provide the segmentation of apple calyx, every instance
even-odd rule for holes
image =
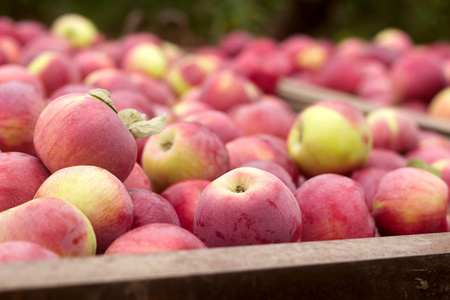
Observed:
[[[441,172],[436,168],[432,166],[426,164],[423,160],[415,158],[413,158],[407,162],[407,167],[412,167],[422,169],[431,173],[441,178],[442,178]]]
[[[245,188],[241,185],[237,185],[235,188],[235,191],[238,193],[243,193],[245,192]]]
[[[110,94],[107,90],[103,89],[92,89],[94,90],[90,90],[88,94],[96,99],[101,101],[107,105],[111,108],[117,113],[118,113],[111,99],[111,95]]]
[[[118,112],[119,117],[124,123],[130,131],[135,138],[143,138],[160,133],[165,127],[167,123],[167,118],[165,114],[153,118],[149,120],[146,120],[146,114],[141,113],[134,109],[127,108],[122,110]]]

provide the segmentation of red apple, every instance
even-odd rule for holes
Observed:
[[[29,261],[49,259],[57,259],[61,257],[54,252],[43,247],[38,244],[33,242],[23,241],[10,241],[6,242],[0,243],[0,263],[12,262],[17,261]]]
[[[112,68],[116,68],[116,62],[109,56],[104,52],[97,50],[84,50],[77,53],[73,58],[79,69],[81,75],[81,79],[83,79],[88,75],[97,70],[101,69]]]
[[[370,153],[368,161],[365,167],[373,167],[385,169],[389,170],[393,170],[398,168],[405,167],[407,163],[407,159],[402,155],[395,151],[387,149],[373,148]]]
[[[282,166],[275,162],[271,161],[252,161],[242,165],[242,167],[252,167],[260,169],[271,173],[277,177],[278,177],[294,194],[297,188],[291,176]]]
[[[144,189],[150,191],[152,191],[151,182],[150,182],[148,177],[145,172],[141,166],[138,162],[136,162],[129,176],[123,182],[126,188],[130,189],[131,188],[137,188]]]
[[[205,244],[198,239],[194,234],[176,225],[171,224],[153,223],[136,228],[120,237],[112,243],[105,253],[105,255],[113,255],[136,254],[150,253],[169,252],[182,250],[201,249],[206,248]]]
[[[19,81],[27,83],[35,87],[39,93],[44,94],[44,88],[40,79],[34,75],[29,72],[24,66],[12,64],[8,64],[0,66],[0,83],[3,83],[11,81]]]
[[[198,201],[194,216],[193,233],[209,247],[220,247],[278,243],[299,242],[302,234],[302,219],[300,210],[294,195],[284,183],[273,174],[256,168],[242,167],[230,171],[210,183],[203,191]]]
[[[356,170],[351,174],[350,178],[359,183],[364,192],[365,201],[368,208],[370,212],[372,212],[373,206],[373,200],[377,186],[383,176],[390,172],[392,170],[375,167],[367,166],[360,169]]]
[[[173,207],[178,215],[181,227],[193,233],[193,222],[195,210],[199,198],[202,192],[205,188],[211,181],[207,180],[197,179],[187,179],[175,183],[171,185],[161,192],[161,196],[165,198]]]

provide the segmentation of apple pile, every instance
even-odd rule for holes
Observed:
[[[243,31],[232,32],[214,46],[206,46],[189,52],[148,32],[133,33],[116,40],[107,39],[89,19],[71,13],[57,18],[49,29],[35,21],[14,21],[6,17],[0,19],[0,262],[96,255],[116,255],[237,246],[358,238],[448,231],[448,210],[450,175],[450,141],[438,133],[422,130],[406,112],[394,107],[380,108],[366,115],[354,107],[336,99],[320,102],[296,112],[275,94],[278,79],[288,76],[314,81],[326,79],[328,86],[354,93],[370,75],[379,82],[374,89],[385,88],[383,96],[390,100],[395,90],[396,99],[428,101],[447,84],[440,71],[426,73],[428,82],[414,76],[423,76],[422,66],[435,64],[437,55],[445,56],[445,48],[424,48],[409,61],[401,62],[413,47],[407,36],[382,33],[370,44],[357,40],[349,40],[337,45],[303,36],[296,36],[281,42],[268,38],[260,38]]]

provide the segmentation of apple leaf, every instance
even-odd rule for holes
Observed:
[[[407,167],[412,167],[422,169],[427,171],[441,178],[442,176],[440,171],[436,168],[426,164],[423,160],[417,158],[413,158],[407,162]]]
[[[107,90],[103,89],[94,89],[89,91],[89,95],[101,101],[110,107],[117,113],[118,113],[111,99],[111,95],[110,94]]]
[[[165,127],[167,123],[167,118],[165,114],[161,116],[146,120],[146,114],[141,113],[134,109],[122,109],[118,114],[121,119],[133,135],[133,136],[138,138],[142,138],[157,134],[161,132]]]

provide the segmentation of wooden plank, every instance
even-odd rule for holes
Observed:
[[[330,241],[219,248],[141,255],[119,256],[102,256],[22,263],[21,262],[0,265],[0,299],[65,299],[223,299],[285,299],[294,297],[300,299],[450,299],[450,233],[431,234]]]
[[[359,97],[342,92],[319,86],[313,85],[290,78],[282,79],[278,87],[277,93],[289,103],[297,112],[309,105],[326,100],[340,100],[351,104],[361,110],[366,114],[373,110],[381,107],[382,106],[370,103]],[[450,121],[430,117],[424,114],[405,110],[417,123],[423,129],[435,131],[450,137]]]

